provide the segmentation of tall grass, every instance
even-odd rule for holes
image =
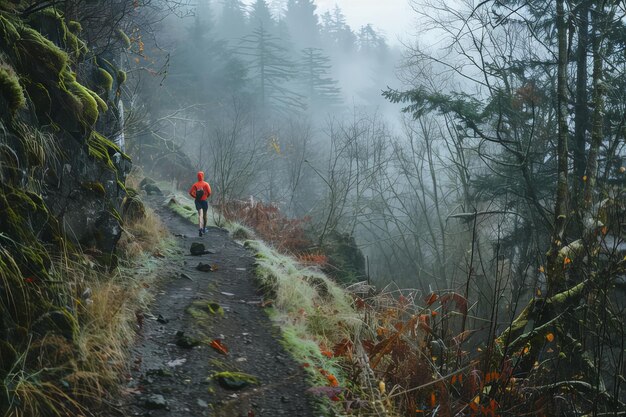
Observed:
[[[98,415],[101,411],[115,407],[115,398],[128,367],[129,350],[137,328],[136,311],[146,304],[150,296],[148,289],[157,275],[157,265],[161,258],[153,255],[168,252],[165,228],[151,210],[147,209],[145,217],[126,223],[120,243],[121,266],[113,272],[106,272],[88,255],[76,248],[68,249],[54,257],[50,267],[51,277],[58,277],[54,283],[55,299],[66,307],[61,310],[72,327],[72,336],[49,333],[31,339],[27,346],[20,348],[11,368],[0,383],[4,393],[0,393],[7,403],[4,407],[4,415],[17,417]],[[147,273],[132,273],[140,267]],[[11,269],[1,268],[5,273]]]

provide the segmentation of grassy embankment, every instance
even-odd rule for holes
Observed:
[[[23,351],[12,350],[7,344],[3,346],[3,361],[13,355],[13,365],[2,381],[2,410],[5,416],[39,416],[100,415],[100,411],[116,406],[115,400],[128,370],[128,355],[137,327],[136,313],[151,300],[151,285],[157,276],[163,253],[173,247],[166,237],[165,229],[152,211],[141,206],[139,200],[134,200],[140,211],[125,222],[121,239],[118,246],[119,267],[112,271],[101,268],[92,256],[78,247],[66,244],[66,252],[52,256],[49,276],[58,278],[53,284],[56,298],[63,300],[65,308],[48,316],[64,333],[53,332],[41,337],[31,337],[31,344]],[[38,323],[32,323],[34,329],[38,329]],[[38,285],[35,278],[31,285]],[[14,299],[20,296],[13,294]]]

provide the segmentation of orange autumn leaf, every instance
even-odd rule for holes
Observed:
[[[458,378],[456,374],[454,375],[453,375],[451,380],[451,384],[455,384],[456,380],[457,382],[457,378]]]
[[[433,408],[437,405],[436,402],[436,396],[434,392],[431,392],[430,400],[430,404]]]
[[[438,312],[433,310],[431,313],[431,315],[432,317],[436,317],[439,313]]]
[[[214,339],[210,344],[211,347],[220,353],[227,355],[228,353],[228,348],[218,339]]]
[[[339,385],[338,381],[334,375],[330,374],[329,374],[326,376],[330,386],[334,387],[338,387]]]
[[[429,306],[436,302],[439,297],[438,296],[438,295],[433,292],[426,298],[426,302],[427,306]]]
[[[550,333],[546,334],[546,339],[548,342],[552,342],[554,339],[554,335],[553,333]]]
[[[567,265],[571,263],[572,261],[569,257],[565,257],[563,262],[565,266],[566,265]]]

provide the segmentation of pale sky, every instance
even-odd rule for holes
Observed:
[[[318,7],[317,11],[319,16],[327,10],[332,10],[336,4],[342,9],[348,23],[355,32],[364,24],[371,23],[386,36],[388,43],[394,45],[398,44],[398,37],[406,40],[410,35],[414,35],[415,31],[412,27],[412,23],[415,18],[415,14],[409,5],[409,0],[314,0]]]

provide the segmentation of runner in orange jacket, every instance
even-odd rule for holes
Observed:
[[[211,194],[211,187],[204,179],[204,173],[200,170],[197,174],[198,181],[192,185],[189,191],[189,195],[195,200],[195,207],[198,212],[199,232],[199,236],[202,237],[203,233],[207,233],[207,219],[208,203],[207,199]]]

